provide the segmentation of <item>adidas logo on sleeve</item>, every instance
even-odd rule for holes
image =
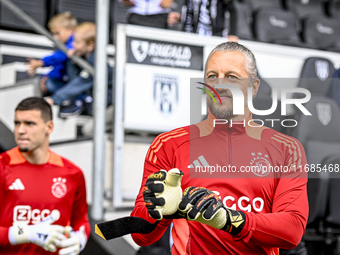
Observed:
[[[9,190],[25,190],[25,188],[23,184],[19,178],[18,178],[9,186]]]
[[[191,163],[188,167],[187,165],[188,168],[203,167],[209,167],[209,163],[207,161],[202,154],[201,156],[198,157],[198,159],[194,160],[192,165]]]

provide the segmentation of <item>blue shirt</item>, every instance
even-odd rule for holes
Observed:
[[[53,70],[50,71],[47,76],[54,79],[61,80],[62,80],[64,75],[65,75],[66,70],[65,65],[68,58],[66,54],[60,50],[57,50],[51,55],[45,57],[41,60],[44,62],[44,66],[52,66]],[[73,34],[72,34],[67,41],[65,45],[67,49],[72,49],[73,47]]]

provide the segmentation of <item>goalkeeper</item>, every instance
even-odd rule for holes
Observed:
[[[297,140],[264,126],[246,125],[253,118],[245,101],[244,115],[233,115],[232,95],[229,90],[216,89],[222,102],[217,104],[207,95],[207,101],[209,109],[208,118],[197,124],[181,128],[159,135],[152,143],[145,158],[144,172],[141,188],[131,215],[140,217],[152,223],[158,221],[156,229],[148,234],[132,234],[134,241],[141,246],[149,245],[158,240],[169,225],[173,223],[172,235],[173,239],[172,254],[202,254],[206,255],[221,254],[279,254],[279,249],[292,249],[298,245],[304,233],[308,217],[307,182],[306,174],[298,168],[306,164],[305,150]],[[240,87],[246,99],[249,86],[253,97],[257,94],[259,84],[255,59],[251,51],[236,42],[226,42],[216,47],[209,55],[205,68],[205,82],[212,86],[218,83],[225,83],[225,79]],[[246,165],[288,166],[296,171],[272,173],[264,171],[256,171],[248,173],[225,173],[207,176],[202,173],[195,173],[197,166],[214,166],[216,165],[224,166],[233,165],[238,169]],[[168,177],[174,175],[179,176],[178,189],[181,182],[180,194],[171,186]],[[233,125],[214,125],[214,119],[225,119],[233,121]],[[223,82],[219,82],[218,78],[223,78]]]
[[[81,170],[71,162],[55,153],[49,149],[49,136],[53,130],[52,111],[51,107],[44,99],[36,97],[23,99],[15,109],[14,123],[15,121],[14,134],[17,147],[0,154],[0,255],[10,254],[43,255],[57,254],[62,255],[77,255],[86,245],[90,232],[90,226],[87,214],[85,179]]]

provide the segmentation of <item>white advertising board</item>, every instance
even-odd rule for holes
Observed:
[[[126,69],[124,99],[124,125],[125,129],[150,131],[165,132],[183,126],[190,125],[190,87],[190,77],[202,77],[202,71],[190,70],[183,70],[181,71],[176,68],[160,67],[151,67],[147,65],[126,64]]]

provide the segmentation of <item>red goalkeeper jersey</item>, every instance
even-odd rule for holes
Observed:
[[[34,224],[46,218],[54,210],[60,211],[60,219],[52,224],[65,226],[70,224],[76,232],[81,226],[85,226],[85,230],[88,238],[90,233],[90,227],[87,215],[87,208],[85,182],[83,174],[81,170],[69,161],[51,151],[48,163],[41,165],[36,165],[28,163],[24,158],[17,147],[0,155],[0,199],[1,203],[0,214],[0,254],[52,254],[39,246],[32,244],[10,245],[8,238],[8,231],[15,221],[27,222],[29,224]]]
[[[304,149],[296,139],[275,131],[269,128],[257,126],[251,121],[251,126],[247,124],[251,117],[244,122],[235,122],[231,125],[216,124],[213,128],[213,118],[210,114],[208,119],[198,124],[178,129],[159,135],[152,143],[146,156],[142,183],[143,187],[149,175],[162,169],[169,170],[173,168],[177,168],[184,172],[182,183],[183,190],[189,186],[205,187],[219,195],[225,206],[232,209],[244,211],[247,219],[242,231],[236,236],[232,236],[228,233],[197,222],[180,219],[171,220],[165,219],[161,220],[154,231],[149,234],[132,234],[133,239],[141,246],[150,245],[161,237],[166,228],[173,222],[173,241],[172,254],[178,255],[191,254],[195,255],[236,254],[279,254],[279,248],[290,249],[297,245],[304,233],[308,217],[307,180],[307,175],[304,171],[306,160]],[[141,217],[151,222],[156,222],[149,215],[145,206],[141,189],[137,197],[134,210],[130,215]]]

